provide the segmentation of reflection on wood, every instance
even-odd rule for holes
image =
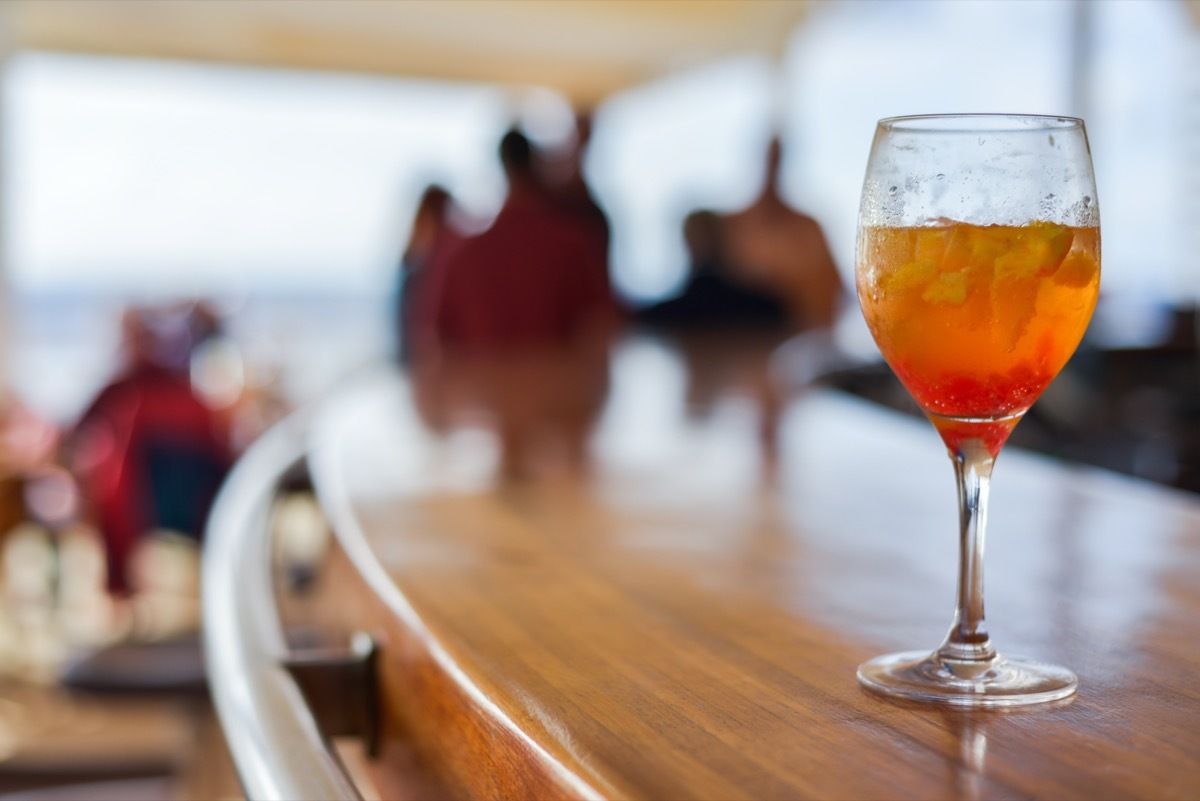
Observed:
[[[479,797],[782,798],[1197,797],[1200,789],[1200,599],[1192,579],[1200,567],[1200,505],[1194,498],[1107,474],[1071,468],[1016,450],[1004,453],[997,468],[989,553],[989,618],[1000,650],[1066,664],[1080,675],[1081,693],[1070,702],[1018,712],[971,712],[898,704],[867,694],[854,682],[855,665],[878,652],[937,645],[952,612],[955,534],[952,471],[937,437],[928,425],[832,392],[811,391],[782,406],[775,468],[762,469],[760,411],[719,393],[709,415],[688,417],[681,362],[657,345],[624,347],[611,367],[612,386],[590,442],[588,471],[514,483],[497,480],[497,447],[486,429],[465,437],[422,427],[405,380],[387,374],[365,382],[330,406],[313,440],[313,475],[342,545],[323,580],[332,603],[323,613],[378,637],[383,665],[384,751],[371,766],[380,788],[419,771],[436,778],[438,794]]]

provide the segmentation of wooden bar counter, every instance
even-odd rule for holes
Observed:
[[[883,652],[936,647],[953,615],[957,525],[952,467],[930,425],[829,390],[794,391],[781,403],[762,389],[767,357],[717,357],[702,363],[654,341],[622,344],[611,363],[558,369],[548,399],[537,370],[432,382],[387,371],[367,375],[326,404],[312,424],[308,457],[317,493],[338,537],[324,585],[324,613],[342,628],[367,631],[379,646],[380,755],[364,764],[378,795],[494,798],[805,799],[966,798],[1196,799],[1200,794],[1200,502],[1197,497],[1010,449],[1001,455],[994,478],[987,558],[988,618],[999,650],[1068,665],[1081,679],[1076,698],[1020,711],[976,711],[892,702],[862,690],[854,679],[857,664]],[[513,394],[534,409],[524,422],[499,423]]]

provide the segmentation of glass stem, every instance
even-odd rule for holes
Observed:
[[[984,615],[984,551],[988,496],[995,458],[980,440],[967,440],[951,455],[955,465],[960,511],[960,529],[959,570],[956,613],[950,630],[938,651],[938,657],[959,661],[984,662],[997,658],[989,637]]]

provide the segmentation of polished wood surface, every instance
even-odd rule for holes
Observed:
[[[1064,663],[1080,676],[1079,694],[1067,702],[1015,712],[958,710],[891,702],[859,688],[855,666],[880,652],[937,646],[952,615],[957,526],[951,465],[930,426],[841,394],[816,390],[793,394],[781,408],[777,427],[762,419],[776,404],[734,368],[696,399],[696,373],[670,348],[644,340],[623,345],[610,367],[611,382],[581,465],[561,456],[509,475],[496,434],[479,412],[428,425],[409,381],[390,373],[368,376],[330,404],[315,426],[311,460],[317,488],[343,548],[325,579],[332,615],[380,639],[386,746],[372,766],[380,787],[406,786],[399,773],[432,776],[422,792],[464,797],[756,798],[1195,798],[1200,796],[1200,505],[1195,496],[1010,450],[997,465],[988,546],[988,615],[1000,651]]]

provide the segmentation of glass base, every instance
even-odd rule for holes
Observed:
[[[857,673],[859,681],[865,688],[881,694],[915,701],[932,702],[967,707],[1011,707],[1057,701],[1071,696],[1077,688],[1077,677],[1065,668],[1026,659],[997,657],[987,661],[951,659],[936,652],[912,651],[877,657],[861,665]]]

